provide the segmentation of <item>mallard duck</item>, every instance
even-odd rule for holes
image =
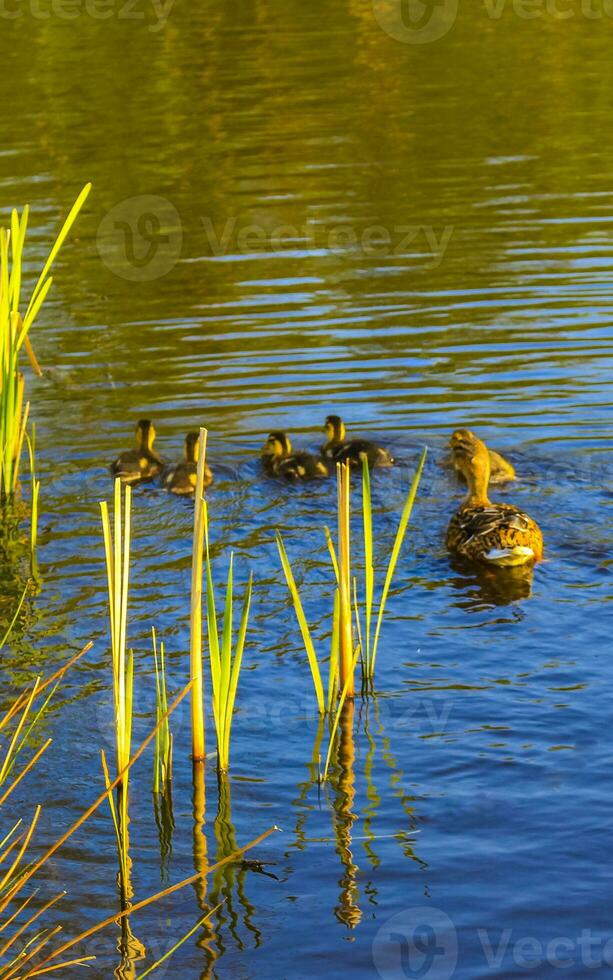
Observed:
[[[307,452],[301,451],[294,452],[289,438],[283,431],[272,431],[268,437],[262,451],[262,460],[265,471],[270,475],[280,477],[290,481],[297,481],[323,478],[328,476],[328,470],[324,463],[315,456]]]
[[[199,455],[199,431],[192,431],[187,434],[184,445],[184,459],[167,471],[164,477],[164,486],[168,491],[178,495],[188,495],[194,493],[197,482],[197,470]],[[213,473],[205,462],[203,486],[208,487],[213,481]]]
[[[516,473],[512,464],[496,451],[488,448],[490,463],[490,484],[502,484],[516,479]],[[456,448],[476,438],[473,432],[467,429],[458,429],[452,434],[449,445],[451,451],[447,461],[459,476],[463,476],[462,470],[457,464],[454,452]]]
[[[394,459],[388,451],[370,441],[358,439],[346,440],[346,429],[342,419],[335,415],[331,415],[326,418],[324,430],[327,440],[321,451],[324,458],[333,462],[348,462],[351,467],[361,466],[361,455],[366,455],[369,467],[385,467],[394,465]]]
[[[467,558],[498,566],[517,566],[540,561],[543,553],[543,540],[541,530],[533,519],[513,505],[492,503],[488,498],[487,491],[490,475],[490,460],[486,445],[473,434],[471,439],[465,438],[453,449],[454,465],[460,469],[468,485],[468,495],[449,525],[447,533],[447,545],[449,549]]]
[[[163,461],[153,448],[156,432],[153,423],[149,420],[144,419],[139,421],[136,428],[136,448],[122,453],[111,466],[111,472],[125,483],[134,483],[153,479],[162,471]]]

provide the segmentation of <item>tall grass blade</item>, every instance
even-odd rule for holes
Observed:
[[[381,626],[390,587],[402,545],[407,529],[427,455],[427,446],[423,451],[404,506],[389,562],[379,607],[370,663],[371,680],[374,674],[375,663]]]
[[[203,917],[169,950],[159,959],[136,978],[136,980],[143,980],[168,959],[208,921],[212,918],[212,916],[220,909],[223,901],[213,908]]]
[[[211,557],[209,547],[208,520],[205,509],[205,530],[207,597],[207,615],[213,710],[217,741],[218,759],[218,770],[223,773],[228,771],[232,721],[247,629],[252,590],[252,576],[250,575],[244,598],[240,625],[235,650],[233,654],[233,619],[234,597],[233,555],[231,555],[226,586],[222,628],[221,647],[219,642]]]
[[[299,594],[289,560],[280,533],[276,530],[276,540],[281,562],[294,607],[295,614],[297,619],[311,671],[319,713],[324,714],[326,709],[323,686],[319,664]]]
[[[44,284],[50,269],[62,245],[91,190],[92,185],[89,181],[82,189],[66,219],[57,237],[33,291],[24,319],[24,323],[30,318],[30,324],[32,320],[31,311],[36,300]]]
[[[334,701],[338,694],[339,656],[339,610],[340,604],[339,591],[337,587],[334,596],[333,621],[331,639],[328,682],[327,712],[331,713]]]
[[[166,792],[167,786],[172,778],[172,738],[168,718],[161,725],[156,736],[154,752],[153,787],[154,795]],[[160,651],[158,656],[156,632],[152,626],[152,636],[156,681],[156,718],[158,722],[165,717],[168,707],[164,643],[160,643]]]

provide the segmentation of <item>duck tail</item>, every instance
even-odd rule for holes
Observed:
[[[532,547],[521,545],[516,545],[512,547],[502,548],[492,548],[482,557],[489,563],[501,567],[509,567],[518,566],[535,561],[536,555]]]

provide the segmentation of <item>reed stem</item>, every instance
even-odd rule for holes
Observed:
[[[207,436],[207,430],[201,426],[199,437],[199,451],[197,469],[197,480],[195,492],[191,585],[190,620],[190,675],[194,682],[191,695],[192,757],[194,762],[204,761],[206,753],[205,747],[203,671],[202,662],[202,594],[203,554],[205,531],[205,502],[203,497]]]
[[[339,558],[338,562],[339,574],[339,689],[345,692],[345,698],[353,699],[355,692],[353,658],[353,619],[351,591],[350,505],[350,469],[348,463],[337,464],[338,529],[339,545]]]
[[[122,517],[122,485],[119,477],[114,484],[114,517],[112,530],[106,501],[100,502],[107,577],[113,681],[114,720],[117,774],[125,772],[118,785],[117,794],[117,827],[120,864],[125,874],[128,863],[128,773],[126,767],[130,759],[133,703],[133,651],[126,652],[131,526],[131,488],[126,486],[123,504],[123,522]]]

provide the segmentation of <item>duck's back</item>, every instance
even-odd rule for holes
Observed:
[[[319,479],[327,476],[328,472],[324,463],[316,457],[309,453],[300,451],[291,454],[276,461],[274,468],[275,474],[287,480]]]
[[[465,505],[459,509],[450,522],[447,534],[447,547],[471,559],[504,566],[517,565],[540,560],[543,550],[542,534],[536,522],[517,507],[509,504],[491,504],[478,506]]]
[[[138,448],[125,451],[119,456],[111,466],[112,473],[126,482],[134,482],[141,479],[151,479],[161,471],[162,462],[160,457],[148,450]]]
[[[357,439],[331,445],[327,444],[323,451],[325,456],[335,462],[348,462],[353,466],[361,465],[362,455],[366,456],[370,468],[393,465],[394,459],[385,449],[368,440]]]

